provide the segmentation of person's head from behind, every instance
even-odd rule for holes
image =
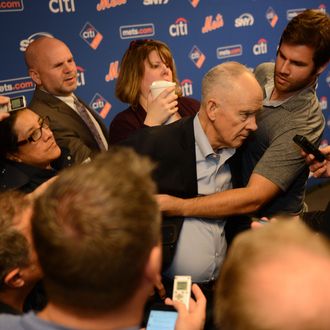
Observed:
[[[45,285],[48,297],[52,303],[76,314],[87,313],[97,314],[113,311],[124,306],[141,290],[146,290],[142,294],[148,296],[149,291],[158,279],[161,265],[160,228],[160,216],[154,197],[155,187],[150,177],[151,166],[148,160],[137,156],[130,149],[116,150],[98,156],[90,163],[64,171],[58,178],[37,201],[32,226],[36,248],[45,277]],[[142,307],[145,301],[140,301]]]
[[[271,330],[292,329],[300,330],[329,329],[330,325],[330,316],[328,312],[328,308],[330,301],[330,287],[328,279],[330,268],[330,249],[329,242],[322,237],[314,234],[301,221],[285,219],[277,223],[266,225],[262,228],[249,231],[238,236],[234,241],[224,265],[216,286],[215,303],[214,313],[217,326],[220,330],[235,329],[258,330],[267,329]]]
[[[235,148],[240,147],[251,131],[257,130],[256,119],[256,114],[261,107],[263,97],[261,88],[254,76],[245,66],[236,62],[227,62],[216,66],[209,70],[204,77],[202,83],[202,92],[200,118],[202,126],[211,144],[214,149],[230,147]]]
[[[24,194],[14,191],[10,191],[0,194],[0,207],[1,211],[0,216],[0,276],[1,280],[0,287],[0,295],[9,291],[18,290],[25,288],[31,288],[41,278],[42,274],[35,251],[33,246],[31,234],[31,225],[32,203],[26,198]]]
[[[52,132],[49,127],[49,121],[48,117],[42,118],[32,111],[26,108],[18,111],[13,111],[9,117],[0,122],[0,139],[2,142],[0,146],[0,157],[42,168],[48,168],[51,162],[60,157],[61,151],[55,140]]]
[[[77,68],[71,52],[65,43],[58,39],[49,37],[41,37],[32,42],[27,48],[25,54],[25,61],[28,68],[29,74],[35,83],[50,94],[60,96],[66,96],[71,94],[77,87]]]
[[[321,12],[322,11],[308,9],[293,18],[288,24],[281,37],[277,54],[275,70],[275,86],[279,91],[288,92],[294,92],[314,82],[317,76],[323,72],[329,62],[330,56],[330,16]]]
[[[123,102],[128,103],[134,106],[138,106],[141,95],[143,95],[146,99],[150,90],[150,86],[153,81],[164,80],[178,83],[175,64],[172,54],[168,46],[163,42],[156,40],[135,40],[131,42],[122,59],[118,78],[116,86],[116,96]],[[179,88],[176,92],[181,95]]]

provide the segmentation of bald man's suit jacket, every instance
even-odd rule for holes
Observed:
[[[81,117],[64,102],[52,95],[37,88],[36,89],[32,99],[28,107],[42,117],[47,116],[50,118],[50,127],[54,134],[56,140],[60,147],[67,148],[72,156],[75,163],[80,163],[101,151],[93,135]],[[106,139],[108,138],[108,134],[107,129],[98,113],[90,109],[83,101],[78,98],[81,103],[84,104],[87,109],[93,116],[99,124]]]
[[[140,154],[149,156],[155,162],[157,166],[154,172],[154,178],[158,188],[158,192],[172,195],[183,198],[190,198],[198,195],[194,130],[193,123],[194,117],[186,117],[172,124],[168,125],[149,127],[141,129],[120,144],[131,147]],[[227,240],[231,241],[233,237],[239,232],[250,227],[249,219],[242,217],[235,219],[232,216],[225,226]],[[241,187],[240,177],[239,162],[234,155],[227,162],[229,163],[232,175],[232,182],[234,187]],[[183,221],[183,217],[165,217],[163,223],[175,227],[175,233],[180,233]],[[163,229],[163,235],[165,239],[171,239],[173,234]],[[170,253],[172,258],[176,242],[170,245],[171,249]],[[164,258],[167,259],[166,248]]]

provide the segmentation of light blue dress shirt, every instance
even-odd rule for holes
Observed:
[[[192,282],[208,282],[215,279],[218,275],[226,253],[227,245],[224,233],[225,218],[216,219],[196,218],[187,217],[184,221],[178,241],[175,255],[171,265],[164,274],[171,279],[176,275],[192,275]],[[194,127],[196,158],[196,163],[198,190],[198,195],[208,195],[217,192],[227,190],[232,188],[230,168],[226,161],[235,154],[235,149],[227,148],[221,149],[216,152],[213,150],[201,126],[198,116],[197,114],[194,120]]]

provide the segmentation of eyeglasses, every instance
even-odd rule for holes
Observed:
[[[146,44],[153,41],[152,39],[137,39],[139,40],[134,40],[130,42],[129,49],[134,49],[138,48],[138,47]]]
[[[24,140],[17,142],[17,146],[21,146],[31,142],[35,142],[39,140],[42,136],[42,129],[48,129],[49,127],[49,117],[47,116],[43,118],[39,118],[38,122],[40,125],[40,127],[34,130],[28,138]]]

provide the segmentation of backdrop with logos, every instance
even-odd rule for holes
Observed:
[[[290,19],[306,8],[314,8],[326,12],[329,0],[253,0],[144,0],[42,0],[37,1],[17,0],[0,0],[0,25],[3,37],[0,66],[0,95],[16,96],[25,95],[30,101],[34,85],[27,72],[23,58],[23,54],[29,43],[42,35],[52,35],[62,40],[70,47],[78,67],[78,86],[77,94],[83,99],[104,118],[105,122],[108,126],[115,115],[128,106],[115,99],[114,90],[122,56],[133,39],[159,39],[168,44],[171,49],[175,59],[183,95],[200,99],[200,94],[202,77],[212,66],[232,59],[253,68],[263,61],[274,61],[280,35]],[[330,138],[330,120],[327,109],[330,86],[330,67],[320,77],[317,91],[327,122],[327,126],[324,136],[324,145]]]

